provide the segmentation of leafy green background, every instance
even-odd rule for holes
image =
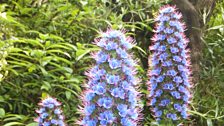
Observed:
[[[49,94],[63,103],[62,108],[66,117],[66,122],[70,125],[74,125],[75,120],[80,116],[77,111],[78,105],[82,103],[78,97],[82,91],[86,78],[84,75],[85,70],[92,65],[92,60],[89,54],[99,49],[91,43],[101,30],[105,30],[109,27],[116,29],[125,28],[130,36],[135,37],[137,44],[133,50],[134,55],[140,61],[138,66],[139,76],[142,80],[141,87],[141,91],[144,96],[148,94],[145,84],[147,78],[146,74],[147,68],[147,57],[151,54],[148,49],[152,35],[153,23],[153,18],[159,7],[171,1],[168,0],[141,0],[137,1],[133,0],[2,0],[0,6],[0,125],[6,126],[19,125],[33,126],[37,125],[33,120],[37,115],[34,110],[38,108],[37,103]],[[224,2],[218,2],[210,21],[205,23],[207,26],[203,38],[204,44],[201,76],[201,80],[195,87],[193,101],[190,105],[192,108],[191,112],[192,116],[190,121],[185,121],[186,125],[205,126],[224,126],[224,120],[224,58]],[[142,101],[144,108],[144,118],[143,123],[145,126],[152,125],[157,125],[154,121],[149,109],[146,105],[146,100],[143,96]]]

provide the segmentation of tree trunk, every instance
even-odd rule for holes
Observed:
[[[198,83],[198,82],[200,78],[200,62],[202,58],[203,41],[202,43],[203,32],[205,28],[205,23],[208,21],[215,6],[216,0],[173,0],[173,4],[174,4],[179,8],[183,15],[183,17],[186,23],[187,29],[186,34],[190,41],[189,46],[189,47],[191,51],[191,56],[192,72],[193,80],[192,80],[194,84]],[[203,11],[204,12],[206,11],[207,16],[205,17],[202,16]]]

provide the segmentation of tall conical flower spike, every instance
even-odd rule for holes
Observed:
[[[189,53],[186,48],[188,41],[185,37],[184,33],[185,29],[185,26],[183,22],[181,22],[182,15],[178,12],[177,12],[175,7],[171,6],[165,6],[160,9],[158,15],[155,19],[157,23],[154,31],[155,33],[152,39],[154,45],[149,48],[153,51],[153,53],[149,60],[150,60],[149,67],[150,69],[148,73],[149,77],[149,83],[150,96],[149,94],[150,99],[149,103],[155,116],[156,120],[172,120],[173,122],[177,122],[180,120],[188,118],[188,114],[187,112],[189,101],[190,103],[191,94],[189,89],[191,88],[190,81],[190,69],[189,71],[190,66]]]
[[[83,98],[83,107],[81,107],[80,111],[83,115],[82,119],[76,123],[80,125],[87,126],[109,126],[113,125],[130,126],[136,126],[139,118],[138,99],[139,94],[136,90],[136,85],[138,84],[138,80],[135,75],[136,73],[135,67],[136,63],[128,52],[128,50],[132,48],[134,44],[131,38],[125,36],[123,31],[109,29],[105,32],[101,32],[101,37],[97,39],[94,43],[101,49],[92,55],[96,62],[96,65],[91,68],[86,74],[89,80],[87,85],[87,89],[84,93]]]
[[[64,116],[62,114],[62,110],[60,109],[61,103],[56,100],[56,99],[51,97],[47,97],[47,98],[43,100],[38,104],[41,107],[37,110],[36,111],[39,115],[40,116],[36,118],[35,121],[38,122],[38,126],[66,126],[64,122]]]

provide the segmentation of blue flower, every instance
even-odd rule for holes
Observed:
[[[170,47],[170,49],[171,53],[175,54],[179,52],[179,49],[175,47]]]
[[[118,55],[119,54],[120,57],[125,59],[128,58],[128,55],[126,51],[120,48],[119,47],[116,51]]]
[[[160,110],[159,110],[155,112],[155,116],[157,117],[161,117],[163,112]]]
[[[86,101],[90,101],[95,97],[95,93],[91,92],[87,93],[85,97]]]
[[[129,67],[125,66],[122,66],[122,71],[127,75],[132,75],[132,71]]]
[[[163,85],[163,89],[169,90],[173,90],[174,88],[173,84],[171,83],[167,83]]]
[[[181,62],[182,60],[183,59],[179,56],[173,56],[173,60],[177,62]]]
[[[177,40],[175,38],[171,37],[170,36],[167,40],[168,43],[171,44],[177,43]]]
[[[118,98],[124,99],[125,93],[123,89],[119,88],[114,88],[113,90],[112,88],[111,95],[117,98],[120,97]]]
[[[180,104],[176,103],[172,106],[174,106],[174,109],[180,112],[182,111],[182,106]]]
[[[177,72],[175,70],[171,69],[172,70],[168,70],[166,74],[170,76],[176,76],[177,74]]]
[[[124,61],[129,67],[133,67],[135,64],[133,60],[131,59],[124,59]]]
[[[162,8],[164,9],[160,10],[162,14],[170,13],[174,14],[171,12],[174,12],[174,8],[172,7],[165,7],[167,8]]]
[[[111,75],[107,74],[106,77],[107,83],[112,84],[116,84],[120,81],[120,77],[117,75]]]
[[[157,77],[156,82],[158,82],[158,83],[163,81],[165,77],[163,76],[158,76],[158,79]]]
[[[100,47],[100,51],[93,56],[96,62],[96,66],[93,66],[91,70],[87,72],[88,80],[87,91],[83,93],[85,93],[84,102],[84,107],[85,105],[82,121],[78,121],[77,123],[82,126],[95,126],[99,125],[104,126],[111,125],[136,126],[136,122],[138,121],[138,112],[137,110],[138,106],[138,102],[137,97],[138,93],[135,88],[135,86],[138,82],[136,75],[135,68],[136,62],[132,59],[132,55],[128,54],[128,50],[134,46],[133,41],[131,37],[125,37],[123,31],[113,30],[111,29],[106,32],[102,33],[100,39],[96,39],[95,43]],[[125,124],[120,120],[123,118],[127,118],[131,122],[129,123],[125,122]],[[94,105],[95,107],[91,106]]]
[[[173,65],[172,61],[170,60],[166,61],[165,60],[162,64],[162,66],[169,67]]]
[[[166,16],[162,16],[162,18],[161,16],[159,20],[163,22],[171,20],[170,19],[170,17]]]
[[[100,113],[99,118],[101,126],[102,125],[106,125],[111,124],[114,120],[115,118],[112,112],[113,111],[108,111],[110,110]]]
[[[160,34],[157,35],[157,40],[160,41],[162,41],[166,39],[166,35]]]
[[[164,45],[160,46],[159,45],[158,51],[162,51],[162,52],[166,50],[166,46]]]
[[[39,123],[38,124],[38,125],[43,126],[49,126],[54,125],[65,126],[64,122],[63,121],[64,119],[65,118],[60,118],[62,115],[62,110],[58,107],[62,104],[55,99],[51,97],[49,97],[45,99],[40,102],[39,104],[41,107],[40,109],[36,111],[39,115],[39,117],[34,120]],[[64,125],[60,125],[60,122],[63,122],[63,124]]]
[[[173,78],[173,81],[177,83],[178,83],[178,84],[183,82],[182,78],[179,76],[177,76]]]
[[[61,114],[61,110],[57,108],[57,109],[54,110],[54,114],[58,115]]]
[[[97,57],[96,60],[98,64],[99,64],[103,63],[107,61],[109,57],[108,54],[104,53],[106,52],[101,51],[97,53]]]
[[[169,55],[168,54],[167,52],[163,53],[159,56],[159,58],[161,61],[165,61]]]
[[[151,106],[154,106],[157,101],[156,98],[153,98],[150,103]]]
[[[177,43],[177,44],[180,49],[184,49],[185,47],[184,43],[180,42]]]
[[[172,91],[171,94],[171,95],[177,99],[180,99],[181,98],[180,93],[176,91]]]
[[[99,106],[102,106],[107,109],[111,108],[113,106],[113,102],[112,98],[108,97],[102,97],[104,98],[99,98],[97,102]]]
[[[105,45],[105,49],[108,50],[114,50],[118,47],[117,43],[113,42],[109,42]]]
[[[186,49],[189,40],[185,38],[184,31],[185,30],[184,25],[181,21],[182,15],[178,12],[176,12],[177,8],[170,6],[166,6],[161,8],[158,15],[156,19],[157,24],[154,32],[155,33],[152,39],[154,44],[149,48],[153,53],[151,57],[150,67],[149,74],[148,73],[150,79],[148,81],[150,93],[148,96],[151,99],[150,104],[152,107],[157,121],[164,120],[164,122],[172,120],[174,122],[179,123],[188,116],[186,113],[187,109],[184,109],[183,105],[188,105],[191,97],[189,89],[191,88],[190,81],[190,72],[189,68],[190,62],[187,60],[189,59],[188,52]]]
[[[182,65],[178,65],[178,70],[181,71],[185,71],[185,67]]]
[[[121,121],[122,126],[136,126],[136,124],[129,119],[127,118],[122,118]]]
[[[167,118],[169,118],[173,120],[177,120],[177,115],[176,114],[168,113],[167,116]]]
[[[159,105],[162,106],[168,106],[166,105],[170,104],[170,100],[168,99],[165,99],[161,100],[161,101]]]
[[[122,81],[122,88],[126,90],[129,90],[131,85],[131,84],[126,81]]]
[[[119,112],[119,114],[121,117],[125,117],[127,115],[127,111],[128,109],[127,108],[128,106],[124,104],[119,104],[118,103],[117,108]]]
[[[165,28],[164,24],[162,24],[158,26],[156,30],[157,33],[163,31]]]
[[[161,73],[162,69],[159,67],[157,68],[155,68],[154,71],[153,69],[151,73],[153,74],[151,75],[159,75]]]
[[[85,114],[87,115],[91,115],[95,109],[97,107],[93,104],[86,106],[85,109]]]
[[[116,69],[120,67],[121,67],[121,61],[120,61],[116,59],[113,58],[109,60],[109,65],[111,69]]]
[[[163,31],[168,34],[172,34],[174,31],[174,30],[170,28],[167,28]]]
[[[106,91],[105,87],[103,87],[103,86],[99,84],[93,87],[95,93],[99,95],[101,95],[105,93]]]
[[[49,116],[48,113],[42,113],[41,116],[42,119],[44,119]]]
[[[162,95],[163,91],[163,90],[160,89],[155,92],[155,97],[160,97]]]

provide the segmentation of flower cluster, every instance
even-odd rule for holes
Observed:
[[[110,29],[105,32],[101,34],[101,38],[95,40],[95,44],[100,47],[100,51],[93,54],[93,57],[96,61],[96,65],[91,68],[86,74],[89,80],[87,86],[87,91],[84,92],[83,99],[83,106],[80,110],[83,115],[82,119],[78,123],[79,125],[88,126],[106,126],[113,125],[132,126],[136,126],[139,116],[138,102],[137,101],[138,93],[135,86],[138,82],[138,80],[135,76],[136,72],[134,67],[136,63],[132,58],[131,54],[128,54],[127,50],[133,47],[132,39],[124,35],[123,31],[115,30]]]
[[[60,126],[65,126],[64,120],[64,116],[62,114],[62,110],[60,108],[61,103],[59,102],[55,99],[51,97],[47,97],[47,98],[43,100],[38,104],[40,107],[41,108],[35,111],[39,114],[39,117],[34,120],[37,122],[38,122],[38,126],[53,126],[51,125]]]
[[[150,106],[152,106],[152,110],[154,113],[154,115],[157,120],[166,119],[174,121],[188,118],[187,108],[188,110],[188,104],[190,100],[191,96],[189,90],[191,86],[190,83],[190,73],[189,66],[190,68],[189,53],[186,48],[188,41],[185,37],[184,33],[185,27],[181,21],[182,15],[176,11],[176,8],[171,6],[166,6],[161,8],[158,15],[156,19],[157,23],[155,30],[154,29],[155,34],[153,38],[153,46],[149,47],[153,51],[153,55],[150,58],[151,63],[149,64],[151,69],[148,74],[149,74],[149,85],[150,95],[149,93],[150,101]]]

